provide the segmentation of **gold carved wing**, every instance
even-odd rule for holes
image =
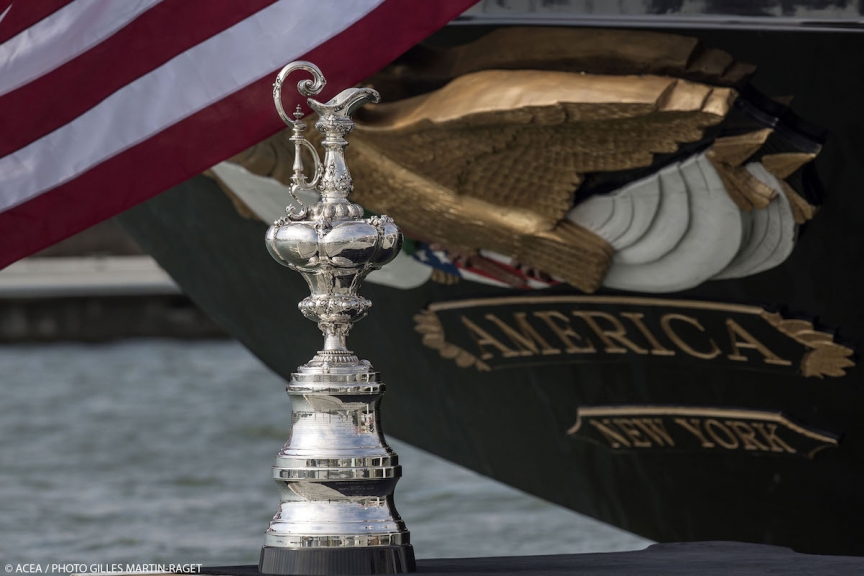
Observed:
[[[354,199],[371,211],[390,214],[412,236],[467,250],[483,248],[507,254],[557,276],[586,291],[596,290],[611,259],[612,251],[603,239],[563,217],[573,205],[575,193],[586,172],[622,170],[650,166],[656,153],[675,153],[680,143],[701,140],[705,129],[722,121],[736,95],[732,89],[655,76],[608,76],[538,71],[484,71],[461,77],[433,93],[378,106],[360,118],[347,152],[355,185]],[[291,153],[286,136],[280,136],[235,158],[251,172],[272,176],[287,183],[291,171]]]
[[[391,215],[409,236],[468,254],[484,249],[504,254],[591,293],[598,289],[611,264],[614,250],[600,235],[566,218],[587,175],[649,168],[660,154],[673,154],[685,143],[706,143],[706,130],[723,122],[738,94],[734,87],[746,80],[753,67],[735,62],[724,52],[702,48],[693,38],[649,32],[602,30],[511,28],[498,30],[470,44],[446,50],[421,47],[368,81],[382,93],[384,104],[366,107],[356,118],[357,125],[346,151],[354,180],[352,199],[371,211]],[[764,208],[773,192],[747,172],[741,164],[763,144],[770,131],[717,140],[712,160],[739,209]],[[232,159],[255,174],[271,176],[288,185],[292,173],[293,147],[286,130]],[[810,206],[790,189],[786,192],[801,221],[813,213]],[[775,158],[777,174],[802,163],[801,158]]]
[[[701,140],[704,128],[722,121],[735,95],[734,91],[665,77],[649,76],[604,76],[542,71],[490,71],[468,74],[427,95],[372,108],[360,119],[355,139],[414,172],[437,183],[458,196],[468,196],[499,205],[530,211],[553,222],[560,220],[573,205],[574,194],[586,172],[615,171],[651,165],[655,153],[675,153],[680,143]]]

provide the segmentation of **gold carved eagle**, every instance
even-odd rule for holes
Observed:
[[[684,253],[687,238],[712,226],[740,236],[736,243],[717,249],[714,275],[757,270],[784,257],[777,247],[752,247],[755,228],[770,229],[772,218],[790,228],[813,216],[815,204],[786,180],[818,153],[818,144],[805,150],[783,145],[771,128],[735,114],[735,105],[754,70],[721,51],[704,48],[693,38],[650,32],[563,28],[508,28],[495,31],[471,43],[446,50],[420,46],[367,82],[382,94],[383,104],[367,107],[356,116],[357,125],[346,152],[354,181],[353,200],[371,211],[391,215],[409,237],[443,246],[453,254],[482,259],[479,249],[505,255],[522,265],[561,279],[588,293],[604,285],[627,288],[646,279],[649,292],[687,287],[664,279],[682,266],[698,267],[697,255],[669,259],[676,249]],[[251,172],[290,184],[294,147],[287,129],[231,159]],[[691,200],[671,194],[675,187],[688,191]],[[786,252],[794,238],[786,233]],[[782,205],[773,215],[772,201]]]

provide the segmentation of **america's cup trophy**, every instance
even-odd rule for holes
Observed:
[[[308,97],[307,103],[319,115],[315,126],[324,137],[325,158],[321,162],[314,146],[302,136],[305,127],[299,105],[291,120],[281,104],[281,84],[292,71],[304,70],[314,77],[299,82],[298,89],[305,97],[320,93],[326,82],[320,70],[311,63],[299,61],[286,65],[277,76],[273,94],[278,114],[293,130],[295,153],[292,195],[301,190],[319,190],[321,197],[317,203],[296,210],[289,205],[286,216],[275,222],[266,232],[266,248],[280,264],[302,273],[312,293],[298,305],[302,313],[318,325],[324,336],[324,347],[310,361],[296,370],[287,386],[292,412],[290,437],[277,456],[273,472],[280,494],[280,506],[266,533],[258,568],[264,574],[364,574],[412,572],[416,566],[407,528],[394,507],[393,492],[402,471],[396,454],[386,443],[381,429],[379,409],[385,386],[369,362],[358,358],[346,346],[346,337],[354,322],[366,316],[371,303],[357,293],[364,276],[392,260],[401,248],[402,231],[386,216],[363,217],[363,208],[347,200],[354,186],[344,158],[345,137],[355,127],[350,115],[367,102],[379,102],[379,93],[369,88],[347,88],[325,104]],[[314,176],[307,182],[302,157],[307,152],[314,159]]]

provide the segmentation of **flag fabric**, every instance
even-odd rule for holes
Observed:
[[[426,243],[416,242],[412,258],[425,265],[464,280],[498,287],[531,290],[545,289],[562,283],[562,279],[547,277],[540,277],[521,266],[511,257],[488,250],[481,250],[477,253],[478,258],[459,259],[451,258],[444,250],[438,250]]]
[[[0,268],[145,200],[197,174],[284,128],[272,104],[272,84],[279,69],[292,60],[306,59],[318,65],[329,82],[319,98],[324,100],[369,76],[471,6],[474,0],[0,0]],[[285,108],[289,110],[302,99],[285,89]]]

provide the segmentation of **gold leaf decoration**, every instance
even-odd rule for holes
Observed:
[[[612,250],[606,241],[584,228],[567,220],[556,223],[528,209],[521,210],[453,193],[439,184],[399,165],[358,139],[352,143],[353,152],[352,175],[357,186],[353,198],[366,207],[392,216],[407,234],[420,239],[431,239],[451,246],[480,247],[511,255],[521,262],[528,262],[549,273],[559,275],[568,282],[586,291],[593,291],[598,288],[611,262]],[[368,186],[360,188],[358,182],[368,182]]]
[[[727,193],[739,209],[743,211],[750,211],[754,209],[765,209],[777,194],[774,190],[754,177],[745,167],[733,166],[717,161],[710,150],[707,157],[716,170],[725,188]]]
[[[562,219],[573,204],[575,192],[587,172],[607,172],[650,166],[656,153],[675,153],[680,143],[699,141],[706,128],[721,122],[737,94],[732,90],[660,76],[618,77],[529,70],[511,71],[488,70],[457,78],[438,91],[401,101],[373,106],[358,115],[358,125],[352,141],[368,145],[398,165],[431,180],[457,196],[467,196],[499,205],[529,211],[552,222]],[[375,210],[375,187],[355,187],[367,195],[368,208]]]
[[[772,129],[763,129],[734,136],[722,137],[716,139],[712,147],[711,154],[712,159],[722,164],[732,167],[740,166],[763,146],[773,131]]]
[[[415,330],[422,335],[422,341],[425,346],[437,350],[442,358],[454,360],[459,367],[466,368],[474,365],[478,371],[490,371],[490,367],[484,362],[472,354],[444,340],[444,330],[436,314],[432,311],[426,310],[414,316]]]
[[[816,157],[816,153],[778,153],[776,154],[764,155],[761,160],[767,171],[780,179],[785,179],[795,172],[805,164],[811,161]]]
[[[790,203],[794,219],[797,224],[802,224],[812,219],[818,211],[818,207],[812,205],[808,202],[781,178],[780,183],[784,194]]]
[[[772,133],[772,129],[763,129],[734,136],[717,138],[706,156],[715,168],[728,194],[740,210],[747,211],[766,208],[777,195],[776,191],[756,178],[742,165],[761,148]]]
[[[369,84],[381,93],[385,101],[402,99],[439,88],[454,78],[482,70],[522,70],[533,69],[620,75],[665,75],[722,86],[738,86],[752,74],[756,68],[749,64],[736,62],[728,53],[702,46],[696,38],[658,32],[596,28],[550,27],[501,27],[470,43],[443,49],[422,45],[414,47],[403,57],[368,80]]]
[[[771,313],[763,311],[761,315],[765,321],[787,336],[811,349],[802,358],[800,366],[802,373],[805,377],[815,376],[821,379],[827,376],[840,377],[846,374],[844,369],[855,366],[854,361],[850,359],[853,353],[852,349],[835,342],[831,334],[816,330],[811,321],[791,319],[785,319],[778,313]]]
[[[351,199],[371,211],[391,215],[407,235],[422,241],[468,251],[484,249],[503,254],[590,293],[598,290],[612,262],[613,248],[598,235],[566,219],[587,176],[650,167],[658,154],[674,154],[682,144],[703,141],[707,130],[723,121],[753,67],[735,62],[729,54],[701,46],[695,38],[653,32],[598,29],[514,27],[496,30],[472,43],[445,49],[415,47],[407,56],[369,79],[367,83],[380,91],[386,103],[361,109],[346,153],[356,188]],[[744,211],[767,207],[777,193],[741,166],[762,149],[772,132],[771,128],[716,139],[709,155],[734,203]],[[253,173],[288,184],[293,171],[291,132],[286,130],[230,159]],[[816,209],[781,180],[797,223],[812,219]],[[770,162],[780,174],[801,165],[804,155],[776,154]],[[320,135],[310,129],[306,136],[317,145]],[[433,282],[454,280],[433,272]],[[304,118],[311,127],[315,117]]]
[[[736,91],[660,76],[620,77],[541,71],[503,71],[491,70],[460,77],[438,91],[402,101],[372,107],[359,119],[348,154],[355,182],[354,200],[372,211],[389,214],[411,235],[424,240],[471,249],[482,248],[505,254],[590,293],[598,289],[612,260],[612,249],[605,240],[565,218],[584,173],[615,171],[650,166],[656,153],[675,152],[680,143],[700,140],[706,128],[722,121],[736,95]]]
[[[774,190],[757,179],[741,165],[759,151],[772,133],[772,129],[763,129],[734,136],[718,138],[706,155],[717,171],[730,197],[741,211],[766,208],[776,195]],[[816,153],[778,153],[763,155],[760,160],[766,170],[777,178],[784,194],[789,201],[795,222],[800,225],[813,218],[818,208],[810,204],[784,180],[805,164],[815,158]]]

